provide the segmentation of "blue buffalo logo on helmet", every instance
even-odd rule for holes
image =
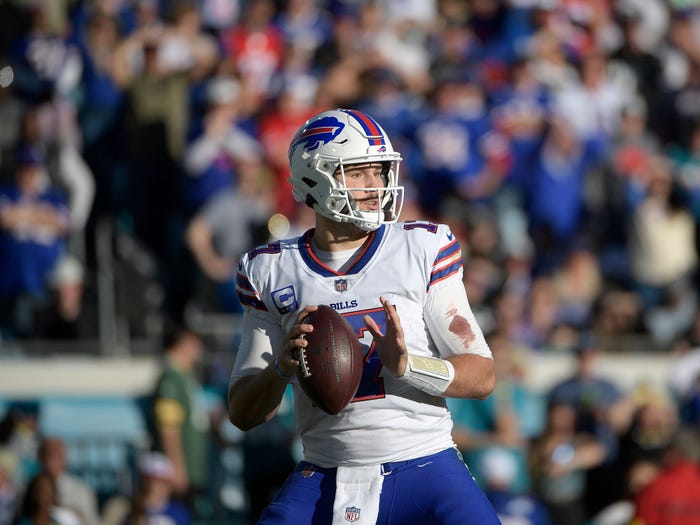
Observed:
[[[322,145],[331,142],[341,133],[345,126],[345,124],[341,122],[335,117],[329,116],[320,119],[312,123],[307,127],[300,131],[293,140],[290,151],[294,150],[297,146],[302,145],[309,151],[313,151]]]

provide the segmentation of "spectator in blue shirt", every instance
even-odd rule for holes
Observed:
[[[65,196],[50,186],[43,159],[39,153],[31,149],[23,148],[18,152],[15,179],[13,183],[0,188],[0,268],[0,326],[11,335],[31,336],[34,311],[48,295],[48,277],[56,262],[65,250],[66,235],[69,228],[69,213]]]

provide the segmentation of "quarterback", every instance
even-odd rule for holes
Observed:
[[[499,524],[498,518],[457,451],[451,437],[452,421],[444,397],[487,398],[495,384],[492,354],[470,308],[462,280],[462,256],[459,243],[447,226],[424,221],[398,222],[404,191],[398,183],[400,157],[382,128],[371,116],[348,108],[322,112],[307,121],[295,135],[288,150],[294,199],[311,207],[316,213],[315,227],[300,237],[261,246],[241,257],[237,279],[237,291],[244,310],[241,342],[231,375],[228,399],[230,422],[245,431],[273,418],[288,383],[294,383],[296,427],[302,441],[304,457],[260,519],[261,524],[455,524]],[[353,401],[336,416],[315,407],[295,382],[298,350],[306,346],[305,335],[314,329],[300,320],[319,304],[329,305],[344,316],[355,329],[365,354],[362,380]]]

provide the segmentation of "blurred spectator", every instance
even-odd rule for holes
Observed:
[[[622,111],[618,132],[611,141],[611,147],[603,169],[591,172],[586,182],[586,191],[588,215],[586,225],[595,248],[598,252],[602,273],[605,278],[626,287],[631,285],[630,265],[627,240],[630,205],[630,195],[636,193],[638,186],[643,186],[651,162],[660,149],[660,144],[656,136],[648,130],[648,109],[643,99],[638,96],[626,103]]]
[[[518,467],[517,463],[509,453],[493,447],[482,458],[480,464],[481,479],[484,486],[485,494],[494,507],[501,522],[505,525],[512,523],[522,525],[550,525],[549,511],[543,503],[528,491],[517,491],[513,489]]]
[[[81,525],[98,525],[100,520],[96,491],[82,479],[68,472],[68,459],[65,444],[61,438],[47,436],[42,439],[38,452],[39,462],[43,471],[49,474],[55,485],[57,502],[60,506],[74,511]]]
[[[532,35],[527,44],[528,58],[532,65],[534,77],[551,92],[555,95],[580,81],[576,70],[567,57],[566,50],[561,38],[554,32],[546,28],[541,28]]]
[[[660,136],[663,142],[668,143],[682,144],[686,142],[693,122],[697,121],[700,116],[700,110],[694,102],[700,91],[700,74],[698,46],[698,35],[696,29],[698,14],[696,9],[679,7],[670,9],[670,24],[665,43],[659,51],[664,69],[663,77],[665,84],[662,101],[656,108],[655,130]]]
[[[620,17],[623,34],[622,45],[613,53],[613,58],[626,64],[634,74],[638,90],[646,106],[652,108],[656,108],[663,88],[662,64],[658,56],[654,52],[654,45],[659,43],[648,40],[660,37],[651,35],[649,31],[645,31],[645,11],[653,12],[658,8],[659,1],[653,0],[644,9],[627,7],[626,11],[624,5],[617,8],[624,10]],[[652,114],[653,119],[657,117]]]
[[[678,431],[665,450],[662,470],[656,478],[638,493],[636,500],[636,508],[635,521],[647,525],[700,525],[700,515],[697,496],[700,491],[700,470],[698,466],[700,459],[700,446],[697,429],[684,428]]]
[[[552,276],[542,275],[534,279],[527,296],[528,304],[526,315],[526,329],[524,333],[527,334],[526,342],[531,348],[545,350],[551,345],[553,334],[558,323],[559,304],[555,286]]]
[[[692,346],[682,347],[673,358],[669,370],[668,383],[674,400],[678,407],[679,414],[682,424],[696,428],[700,428],[700,347],[696,339],[691,339]],[[700,312],[695,316],[694,331],[697,332],[700,328]]]
[[[629,426],[619,437],[617,468],[619,473],[617,478],[623,483],[627,479],[633,466],[640,462],[647,462],[661,464],[663,453],[678,429],[679,423],[678,410],[669,397],[662,391],[649,385],[641,384],[630,393],[634,405],[634,409]]]
[[[603,336],[631,334],[643,332],[640,313],[642,309],[641,297],[633,291],[623,287],[610,284],[597,299],[594,311],[593,329]]]
[[[165,454],[173,467],[172,486],[174,496],[184,502],[196,520],[206,520],[206,491],[209,480],[209,415],[200,402],[201,383],[196,375],[196,367],[202,357],[204,349],[202,341],[198,335],[186,327],[169,324],[164,328],[163,345],[165,352],[164,366],[154,388],[152,407],[154,449]]]
[[[579,68],[581,78],[579,82],[569,84],[557,93],[553,102],[557,112],[566,120],[573,133],[582,139],[587,137],[600,135],[608,139],[617,132],[621,112],[626,102],[638,94],[635,78],[627,67],[610,61],[605,53],[598,51],[592,51],[581,57]]]
[[[605,507],[592,517],[589,523],[591,525],[630,525],[634,523],[633,519],[635,512],[635,501],[640,491],[650,483],[658,474],[661,467],[656,461],[642,460],[638,460],[631,464],[622,483],[624,483],[624,487],[623,496],[618,500]]]
[[[28,106],[23,116],[19,148],[30,148],[42,157],[46,172],[52,185],[61,190],[68,197],[69,211],[69,246],[71,251],[81,258],[85,256],[84,230],[93,206],[95,191],[95,182],[93,174],[79,151],[79,146],[66,139],[65,133],[57,123],[51,105]],[[77,123],[71,124],[77,127]]]
[[[65,238],[69,225],[69,215],[64,196],[48,183],[44,159],[40,153],[28,148],[23,148],[17,154],[16,160],[17,164],[14,183],[0,188],[0,251],[3,255],[0,260],[0,326],[10,334],[27,337],[33,335],[35,310],[46,300],[48,289],[48,277],[65,248]]]
[[[81,525],[80,517],[71,510],[58,505],[56,487],[53,479],[47,472],[40,472],[31,478],[28,483],[14,519],[13,525]]]
[[[517,46],[530,31],[524,12],[517,9],[509,8],[508,4],[499,0],[467,0],[470,12],[468,24],[477,40],[479,48],[478,59],[487,76],[493,76],[504,72],[506,67],[514,60],[518,53]]]
[[[566,254],[562,263],[552,275],[558,302],[558,322],[583,329],[591,325],[594,303],[603,290],[603,281],[598,261],[596,254],[592,248],[583,243],[572,246]]]
[[[123,99],[122,91],[112,76],[112,68],[115,55],[115,49],[120,41],[121,33],[118,20],[115,15],[94,7],[83,14],[86,19],[85,25],[75,36],[83,60],[82,82],[85,92],[79,107],[79,120],[82,132],[84,148],[89,149],[104,138],[116,124]]]
[[[18,466],[18,460],[10,450],[5,445],[0,445],[0,525],[11,525],[14,514],[15,508],[19,501],[20,493],[20,487],[17,481],[16,473]]]
[[[87,285],[84,265],[72,255],[64,255],[57,262],[49,277],[49,284],[51,292],[49,300],[37,313],[36,321],[37,329],[35,335],[40,338],[70,340],[86,338],[98,339],[98,320],[96,316],[96,302],[92,296],[94,291]]]
[[[66,19],[56,27],[52,27],[50,16],[51,3],[43,0],[28,4],[28,9],[30,25],[27,31],[14,41],[9,54],[15,77],[14,89],[20,97],[35,104],[49,101],[58,112],[75,112],[68,98],[78,87],[82,66],[82,62],[78,50],[68,42],[68,28]]]
[[[38,420],[39,407],[37,401],[13,401],[0,421],[0,447],[7,451],[16,461],[14,479],[19,489],[22,489],[39,469],[37,453],[39,445]]]
[[[514,63],[510,69],[510,81],[492,95],[491,114],[495,127],[509,138],[513,159],[507,181],[519,199],[518,205],[523,206],[522,199],[533,154],[546,127],[551,109],[551,93],[536,76],[533,63],[525,58]]]
[[[685,284],[697,269],[698,255],[695,243],[696,225],[691,214],[685,206],[678,187],[673,181],[670,163],[666,157],[656,156],[649,166],[647,191],[631,214],[631,230],[628,238],[632,274],[642,299],[646,315],[645,324],[656,342],[667,343],[690,327],[697,298],[695,290]],[[656,319],[660,314],[664,318],[662,322]],[[669,315],[663,315],[665,310],[670,310]]]
[[[220,37],[220,43],[225,53],[225,58],[231,62],[233,72],[239,76],[242,83],[243,91],[251,93],[251,97],[249,110],[253,111],[257,110],[262,102],[268,99],[271,94],[273,76],[282,63],[284,52],[284,37],[279,27],[274,23],[275,11],[275,3],[271,0],[252,0],[242,14],[240,21],[233,27],[223,32]]]
[[[448,405],[455,421],[453,439],[465,456],[467,462],[475,471],[475,475],[478,479],[489,474],[480,468],[483,456],[495,449],[508,454],[514,463],[515,471],[508,489],[515,492],[529,491],[530,483],[527,465],[528,443],[542,431],[545,411],[544,402],[540,395],[525,385],[525,377],[526,372],[521,349],[504,333],[496,333],[488,336],[488,341],[493,353],[496,367],[496,387],[492,396],[482,401],[458,399],[448,401]]]
[[[172,483],[174,472],[172,464],[166,456],[157,452],[151,452],[143,455],[139,460],[138,468],[139,474],[138,487],[136,491],[132,507],[122,525],[153,525],[164,523],[175,525],[189,525],[193,523],[192,518],[186,507],[172,498]]]
[[[543,500],[549,511],[553,525],[584,525],[588,517],[584,498],[586,490],[586,473],[603,462],[606,454],[605,445],[596,438],[594,433],[577,430],[575,407],[567,403],[553,400],[549,404],[544,431],[532,442],[529,458],[534,494]]]
[[[272,193],[267,191],[272,176],[256,157],[252,156],[247,159],[239,158],[239,169],[235,183],[228,188],[222,190],[205,205],[189,222],[186,232],[186,242],[205,278],[199,289],[205,294],[196,299],[204,300],[204,306],[218,310],[232,312],[241,311],[235,292],[235,283],[238,260],[242,254],[267,240],[268,232],[267,223],[272,211]],[[206,293],[213,283],[213,297]]]
[[[457,19],[447,17],[443,22],[443,26],[434,28],[435,33],[430,35],[429,44],[431,48],[429,71],[431,78],[438,79],[447,71],[453,71],[458,69],[469,70],[475,68],[475,56],[478,50],[475,37],[468,25]]]
[[[412,137],[420,153],[420,166],[410,169],[419,193],[421,206],[430,217],[438,217],[441,212],[441,204],[449,197],[461,199],[488,199],[501,182],[501,175],[489,161],[488,140],[494,129],[486,111],[486,102],[483,88],[470,71],[451,71],[442,78],[436,80],[437,84],[432,94],[432,108],[416,123]]]
[[[262,511],[272,500],[286,479],[293,471],[298,459],[294,449],[295,441],[293,414],[293,395],[290,388],[285,393],[280,409],[275,418],[269,421],[270,425],[262,425],[245,434],[242,442],[243,456],[243,480],[248,501],[248,523],[257,523]]]
[[[538,270],[547,270],[562,264],[564,255],[581,234],[586,207],[584,192],[584,182],[590,171],[598,166],[604,155],[607,144],[603,136],[595,135],[582,139],[575,132],[570,123],[561,114],[552,118],[540,145],[528,179],[527,194],[529,227],[536,247],[536,265]]]
[[[0,128],[0,184],[12,179],[14,164],[13,151],[20,138],[21,132],[21,122],[25,109],[25,103],[13,92],[12,85],[14,78],[13,74],[8,66],[0,67],[0,121],[4,123]],[[1,78],[4,73],[5,77],[9,74],[11,78]]]
[[[409,91],[401,79],[392,69],[384,67],[366,69],[362,75],[362,92],[356,108],[370,115],[384,123],[383,127],[392,138],[392,145],[404,155],[405,163],[401,169],[403,184],[407,185],[411,178],[411,167],[414,161],[411,157],[416,154],[409,146],[409,139],[414,125],[423,105],[422,98]],[[409,205],[404,201],[404,206]]]
[[[694,122],[688,135],[687,140],[681,144],[674,145],[669,152],[669,156],[673,163],[677,174],[677,179],[679,184],[687,198],[687,204],[689,209],[692,213],[696,223],[700,220],[700,120]],[[699,241],[696,232],[696,247]]]
[[[202,19],[199,6],[194,0],[174,0],[166,3],[169,8],[166,12],[168,21],[161,36],[158,48],[158,65],[161,70],[173,72],[183,72],[187,74],[192,82],[200,81],[212,73],[218,61],[218,48],[215,38],[202,28]]]
[[[208,81],[206,91],[206,111],[204,115],[202,132],[194,138],[185,151],[184,163],[186,175],[183,190],[183,197],[188,215],[196,212],[212,198],[236,183],[239,160],[245,157],[261,155],[261,145],[242,125],[241,119],[242,103],[239,84],[235,77],[221,74],[214,77]]]
[[[624,392],[611,380],[603,376],[596,367],[602,351],[600,343],[594,334],[584,333],[574,345],[574,351],[576,363],[574,372],[571,376],[555,384],[548,392],[549,404],[567,405],[573,410],[575,430],[593,436],[602,448],[603,453],[599,461],[594,465],[588,465],[587,474],[586,512],[590,515],[619,497],[619,488],[613,475],[618,455],[618,436],[628,428],[633,407]]]
[[[83,11],[76,10],[73,22],[76,26],[74,37],[81,52],[83,64],[82,80],[83,92],[78,107],[78,120],[82,134],[82,155],[95,177],[95,215],[112,214],[116,216],[125,211],[128,202],[126,193],[124,167],[126,160],[123,153],[124,139],[120,131],[124,97],[123,87],[115,80],[113,73],[116,51],[121,42],[123,30],[120,26],[118,13],[109,11],[104,6],[105,2],[95,3],[88,6],[83,3]]]
[[[427,25],[421,24],[418,19],[405,16],[392,19],[390,13],[385,13],[387,20],[381,32],[377,35],[376,48],[380,61],[397,74],[410,91],[417,93],[427,93],[431,86],[431,79],[429,75],[431,59],[427,43],[430,35]]]
[[[322,3],[315,0],[288,0],[284,4],[276,18],[275,22],[282,32],[286,48],[294,47],[301,48],[305,53],[313,54],[320,45],[330,39],[332,25],[328,10],[322,7]]]

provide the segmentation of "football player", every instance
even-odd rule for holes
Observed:
[[[273,501],[262,513],[259,524],[471,524],[486,525],[499,523],[494,510],[466,467],[451,438],[452,420],[445,403],[446,396],[483,399],[493,391],[495,381],[492,354],[470,308],[462,278],[462,256],[459,243],[446,225],[420,221],[398,222],[404,191],[398,183],[400,157],[382,128],[371,116],[351,109],[337,109],[320,113],[307,121],[292,138],[289,153],[293,196],[316,212],[316,226],[300,237],[262,246],[242,256],[237,279],[238,296],[244,308],[241,342],[231,376],[228,401],[230,421],[244,431],[270,420],[277,411],[287,384],[294,383],[296,424],[305,455]],[[365,352],[363,376],[353,401],[337,415],[330,415],[313,405],[296,383],[297,356],[313,327],[300,321],[319,304],[329,304],[346,318],[355,329]]]

